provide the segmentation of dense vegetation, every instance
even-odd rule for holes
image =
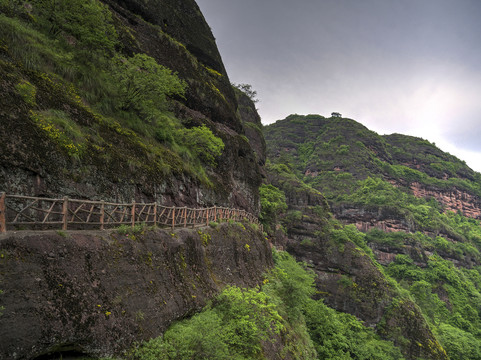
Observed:
[[[481,175],[468,168],[465,163],[443,152],[425,140],[401,135],[379,136],[350,119],[328,118],[314,115],[304,116],[293,115],[265,128],[269,157],[268,168],[271,178],[297,178],[298,182],[321,191],[330,202],[334,215],[342,218],[344,209],[351,209],[360,219],[389,220],[401,224],[396,232],[386,232],[376,227],[362,234],[352,225],[342,228],[343,236],[359,245],[375,260],[374,254],[368,247],[398,254],[393,261],[383,267],[383,272],[388,280],[396,282],[400,297],[414,300],[451,359],[477,359],[481,357],[481,335],[478,330],[481,307],[481,269],[479,265],[481,246],[481,225],[479,220],[467,217],[460,211],[452,212],[433,197],[415,197],[410,185],[416,183],[435,192],[441,192],[448,189],[457,189],[476,196],[481,196]],[[289,218],[300,210],[292,209],[276,215],[289,231]],[[286,195],[293,190],[280,186],[284,191]],[[329,236],[335,241],[336,237],[331,229]],[[298,214],[298,221],[304,215]]]
[[[352,315],[337,312],[325,305],[322,300],[313,300],[311,296],[315,293],[314,282],[314,273],[304,265],[296,262],[287,252],[274,252],[275,267],[266,277],[262,286],[254,289],[243,289],[236,287],[228,287],[201,312],[190,318],[174,324],[164,335],[143,344],[133,352],[134,359],[143,360],[166,359],[265,359],[272,351],[279,351],[281,357],[288,356],[297,359],[403,359],[399,350],[390,342],[380,339],[373,330],[366,327]],[[269,344],[277,344],[275,350],[270,348]]]
[[[107,6],[97,0],[52,1],[38,0],[30,1],[0,0],[0,71],[3,78],[14,84],[17,95],[23,102],[28,114],[26,121],[37,128],[43,138],[56,146],[59,152],[72,159],[88,164],[100,157],[108,163],[113,163],[112,159],[119,156],[132,167],[162,176],[172,173],[184,171],[209,184],[205,169],[216,166],[216,159],[223,152],[224,142],[202,123],[186,124],[171,112],[173,100],[182,100],[188,87],[187,83],[147,54],[126,52],[121,38],[128,36],[134,41],[133,35],[113,18]],[[44,98],[50,92],[51,98]]]
[[[449,189],[455,186],[460,189],[469,191],[477,195],[481,195],[481,175],[473,171],[462,161],[442,151],[428,141],[418,138],[396,134],[387,136],[381,136],[350,119],[338,118],[327,118],[317,115],[292,115],[265,128],[264,132],[268,148],[268,156],[271,162],[285,164],[301,179],[321,191],[327,199],[334,204],[342,200],[342,195],[351,193],[359,187],[358,180],[363,180],[370,176],[396,181],[405,186],[415,182],[442,189]]]

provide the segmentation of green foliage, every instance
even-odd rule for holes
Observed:
[[[402,249],[405,243],[411,243],[414,241],[415,235],[406,233],[401,231],[397,232],[385,232],[379,229],[375,228],[366,233],[366,243],[375,243],[388,246],[395,249],[395,248]]]
[[[207,310],[195,315],[188,321],[178,323],[172,326],[163,336],[150,340],[134,351],[134,358],[144,360],[196,359],[230,359],[228,345],[223,341],[224,337],[222,320],[216,312]]]
[[[36,105],[36,87],[29,82],[25,80],[23,80],[17,84],[15,88],[22,97],[27,105],[31,106],[32,107]]]
[[[413,281],[417,281],[424,280],[424,274],[422,270],[414,264],[413,260],[409,256],[405,255],[397,255],[394,262],[390,263],[387,269],[387,274],[398,280]]]
[[[381,339],[375,334],[373,330],[364,327],[360,321],[350,314],[339,313],[328,307],[321,301],[311,301],[306,308],[306,323],[318,354],[318,359],[363,359],[367,360],[376,359],[380,360],[393,359],[403,359],[401,352],[390,342]]]
[[[270,184],[264,184],[259,188],[261,203],[261,210],[260,219],[263,224],[268,232],[273,231],[273,228],[277,222],[279,215],[283,212],[287,210],[286,198],[284,192],[280,190],[274,186]]]
[[[224,332],[229,346],[237,352],[247,357],[257,355],[261,349],[259,340],[267,340],[272,333],[279,333],[283,328],[282,319],[267,294],[256,289],[242,289],[235,287],[227,287],[216,300],[215,305],[227,326],[224,327]]]
[[[374,257],[372,251],[367,245],[366,240],[366,235],[358,230],[354,225],[341,226],[335,223],[335,226],[332,227],[329,233],[332,240],[338,244],[344,244],[349,241],[354,243],[373,259]]]
[[[299,317],[307,303],[311,300],[311,296],[315,293],[314,285],[315,273],[303,264],[296,262],[294,258],[286,252],[280,252],[274,251],[273,255],[275,267],[268,276],[268,282],[264,289],[269,294],[273,293],[282,300],[288,316],[292,319]]]
[[[216,166],[216,158],[221,155],[225,145],[221,139],[215,136],[207,126],[204,125],[183,130],[183,142],[191,151],[196,156],[204,161],[208,166]]]
[[[3,47],[15,61],[20,63],[25,69],[32,70],[40,70],[54,67],[57,72],[66,73],[68,68],[72,68],[71,62],[73,55],[60,47],[58,43],[54,40],[29,24],[24,22],[19,19],[6,17],[5,15],[0,13],[0,37],[2,40]],[[31,90],[25,93],[25,90],[20,89],[24,95],[28,95]],[[22,78],[22,82],[27,81]]]
[[[382,340],[372,330],[365,327],[354,316],[337,312],[327,306],[321,300],[314,300],[310,297],[315,293],[314,281],[315,277],[314,273],[303,264],[296,262],[292,256],[284,252],[274,252],[275,269],[268,278],[269,282],[263,287],[268,294],[274,294],[283,301],[280,306],[285,308],[286,317],[294,321],[305,322],[310,336],[320,359],[402,359],[401,351],[390,342]]]
[[[173,96],[171,95],[183,96],[186,86],[171,70],[160,65],[151,57],[145,54],[138,53],[129,58],[117,57],[114,61],[115,65],[112,74],[119,87],[120,100],[119,104],[122,110],[135,110],[141,112],[147,119],[153,116],[152,112],[165,109],[166,103],[166,96]]]
[[[351,146],[347,145],[343,144],[345,145],[340,145],[337,150],[338,151],[336,151],[338,155],[345,155],[349,153],[350,147]]]
[[[477,338],[476,338],[471,334],[456,327],[443,323],[437,328],[436,332],[444,347],[451,359],[481,359],[481,341]]]
[[[429,319],[431,323],[438,324],[442,319],[446,319],[448,315],[448,310],[445,303],[441,301],[436,293],[433,293],[433,286],[428,282],[424,280],[419,280],[421,281],[416,281],[410,286],[409,290],[415,299],[416,302],[423,310],[424,315]]]
[[[481,345],[480,338],[481,338],[479,310],[481,306],[481,295],[479,291],[480,272],[476,269],[459,269],[453,266],[452,262],[443,259],[435,254],[429,259],[427,268],[419,268],[407,255],[398,255],[393,263],[388,266],[387,273],[397,279],[410,293],[440,338],[441,343],[451,358],[471,358],[459,354],[468,354]],[[454,343],[465,344],[462,350]]]
[[[180,321],[169,328],[163,336],[144,343],[133,352],[134,358],[139,360],[196,359],[265,359],[263,343],[276,342],[280,358],[311,359],[381,359],[386,360],[403,358],[399,350],[390,342],[382,340],[352,315],[340,313],[328,307],[322,301],[314,300],[310,297],[315,293],[314,282],[315,275],[303,264],[297,263],[292,256],[284,252],[273,252],[276,267],[267,276],[262,289],[245,289],[229,286],[201,312],[188,319]]]
[[[95,56],[103,56],[113,54],[115,45],[117,44],[117,34],[112,22],[111,14],[106,5],[96,0],[58,0],[54,1],[48,0],[35,0],[31,2],[33,6],[34,13],[38,13],[39,17],[39,23],[53,36],[57,39],[71,46],[75,47],[78,52],[82,54],[82,58],[86,60],[91,59]]]
[[[240,90],[241,91],[250,98],[252,102],[257,103],[259,100],[255,97],[257,97],[257,91],[256,91],[252,89],[252,85],[248,84],[243,84],[245,83],[239,84],[234,84],[233,82],[232,86]]]
[[[84,150],[84,140],[83,135],[78,126],[74,122],[70,121],[67,115],[60,111],[55,111],[51,110],[46,112],[38,113],[30,110],[30,117],[37,127],[43,131],[49,139],[56,143],[59,147],[69,155],[77,158],[81,156]]]
[[[389,206],[400,205],[408,196],[387,182],[379,178],[373,178],[369,177],[366,179],[358,182],[356,190],[347,196],[343,197],[343,201],[344,201],[361,205]]]
[[[284,328],[283,321],[269,297],[258,289],[244,289],[228,286],[215,300],[211,305],[207,307],[200,313],[185,321],[180,322],[171,327],[163,336],[149,341],[135,351],[134,356],[138,359],[144,360],[157,359],[240,359],[259,358],[261,351],[261,341],[268,341]]]
[[[141,224],[136,224],[133,226],[124,224],[119,226],[116,230],[118,234],[124,235],[128,235],[143,234],[145,231],[154,229],[154,227],[149,227],[148,225],[144,223],[139,223]]]
[[[350,194],[340,197],[343,203],[349,203],[388,214],[390,217],[401,218],[407,223],[419,230],[445,234],[429,237],[419,233],[407,235],[385,234],[376,231],[374,236],[368,236],[369,240],[379,243],[396,239],[398,247],[407,242],[414,242],[427,249],[434,249],[453,257],[462,259],[467,255],[480,259],[480,252],[478,248],[481,244],[481,229],[477,220],[467,218],[461,215],[450,212],[443,213],[438,203],[434,200],[429,200],[418,198],[404,192],[400,189],[381,179],[369,177],[365,180],[359,181],[357,189]],[[447,240],[447,236],[458,241]]]
[[[220,222],[210,221],[209,224],[210,227],[215,229],[216,228],[218,227],[219,223]]]

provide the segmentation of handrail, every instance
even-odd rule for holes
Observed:
[[[94,227],[102,230],[108,227],[113,227],[121,225],[129,225],[133,228],[137,224],[142,224],[162,226],[167,226],[173,229],[200,226],[205,226],[212,222],[227,220],[239,221],[244,220],[257,224],[262,231],[262,225],[256,216],[244,210],[215,206],[207,208],[170,207],[152,203],[118,203],[99,201],[72,199],[67,197],[59,198],[46,198],[18,195],[11,195],[0,191],[0,233],[7,233],[7,227],[13,226],[16,230],[33,229],[41,229],[47,227],[61,227],[62,231],[70,228],[82,229]]]

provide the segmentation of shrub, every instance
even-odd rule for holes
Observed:
[[[134,357],[143,360],[184,359],[209,359],[213,360],[259,358],[261,351],[261,341],[268,341],[275,334],[280,332],[283,328],[282,320],[270,298],[258,289],[244,289],[228,286],[215,300],[212,304],[188,320],[182,321],[169,328],[164,335],[145,343],[134,352]]]
[[[287,209],[286,199],[283,191],[270,184],[263,184],[259,189],[260,194],[261,206],[261,212],[260,217],[261,221],[267,230],[271,230],[272,232],[272,228],[277,222],[278,216]]]
[[[481,359],[481,341],[477,339],[471,334],[451,325],[442,323],[438,328],[437,333],[443,346],[446,350],[451,359],[473,359],[471,360]]]
[[[118,40],[117,34],[112,22],[111,14],[106,5],[96,0],[58,0],[54,1],[40,0],[32,0],[33,10],[40,15],[39,19],[39,23],[45,27],[51,35],[74,47],[82,56],[86,61],[97,55],[105,56],[113,54],[115,46]]]
[[[137,54],[129,58],[117,56],[114,61],[113,75],[118,84],[120,99],[119,105],[122,110],[137,110],[147,116],[154,110],[165,109],[166,103],[166,96],[183,96],[185,90],[186,84],[181,80],[169,69],[159,64],[151,57],[145,54]]]
[[[116,231],[120,234],[122,235],[137,234],[142,233],[149,229],[148,225],[144,223],[140,223],[142,224],[136,224],[132,227],[131,225],[123,224],[118,227]]]
[[[302,310],[315,292],[314,283],[315,276],[312,270],[308,269],[305,264],[298,263],[292,256],[285,252],[274,252],[273,255],[276,267],[272,271],[268,277],[269,281],[265,287],[267,293],[275,293],[283,302],[286,306],[288,315],[293,319],[297,318],[301,314]]]
[[[208,165],[212,166],[216,166],[216,158],[221,155],[225,145],[221,139],[215,136],[207,126],[204,125],[183,130],[183,142],[195,156],[199,158]]]
[[[29,82],[25,80],[20,81],[15,87],[18,92],[22,97],[26,104],[32,107],[36,105],[36,87]]]

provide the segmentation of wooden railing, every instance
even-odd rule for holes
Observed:
[[[220,207],[203,208],[169,207],[163,206],[156,203],[114,203],[102,201],[79,200],[66,197],[56,199],[25,196],[0,193],[0,233],[6,233],[7,229],[24,230],[60,229],[64,230],[73,229],[102,229],[117,227],[123,225],[135,226],[141,224],[159,226],[166,226],[171,228],[205,226],[212,222],[218,222],[228,220],[240,221],[245,220],[257,224],[263,229],[257,217],[243,210]]]

